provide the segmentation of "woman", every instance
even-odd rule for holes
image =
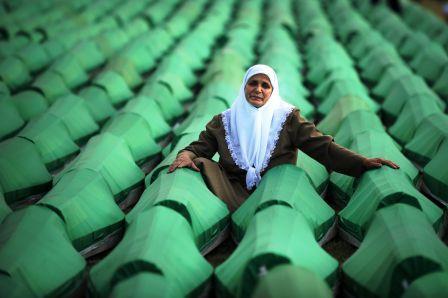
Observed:
[[[393,162],[380,158],[366,158],[336,144],[331,136],[324,135],[316,129],[315,125],[301,117],[298,110],[293,106],[283,101],[280,97],[277,76],[273,69],[265,65],[253,65],[246,73],[239,94],[231,108],[216,116],[206,125],[206,129],[200,133],[199,139],[180,151],[176,159],[169,168],[169,173],[178,168],[187,167],[202,173],[204,179],[211,191],[225,202],[231,212],[237,209],[253,191],[260,181],[263,174],[271,168],[283,164],[296,164],[298,148],[325,166],[329,171],[333,170],[348,175],[359,177],[364,171],[381,167],[384,164],[396,169],[399,167]],[[220,157],[218,164],[211,159],[217,151]]]

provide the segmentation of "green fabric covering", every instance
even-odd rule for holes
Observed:
[[[11,136],[21,128],[25,123],[24,119],[21,116],[13,101],[6,95],[2,95],[0,99],[0,140],[5,139]]]
[[[394,65],[398,65],[403,64],[401,59],[394,50],[393,50],[383,46],[372,49],[365,57],[364,57],[358,62],[358,66],[362,69],[362,77],[369,82],[378,82],[386,69]]]
[[[0,96],[8,95],[9,97],[10,93],[10,92],[6,84],[2,81],[0,81]]]
[[[157,140],[159,140],[164,137],[169,133],[171,129],[170,127],[163,117],[162,111],[155,101],[144,95],[141,95],[128,102],[122,111],[124,112],[137,114],[141,116],[146,120],[149,125],[151,129],[152,136]]]
[[[90,169],[100,173],[106,181],[115,197],[119,201],[123,199],[130,190],[141,183],[144,177],[143,173],[133,160],[132,155],[125,141],[119,137],[106,132],[91,138],[85,147],[83,152],[55,178],[55,182],[59,181],[63,175],[71,170],[78,169]]]
[[[212,119],[213,115],[213,114],[201,116],[198,116],[190,114],[191,117],[189,117],[186,119],[178,126],[174,129],[174,133],[177,137],[184,134],[195,133],[202,132],[200,131],[204,130],[208,122]]]
[[[208,189],[200,173],[192,171],[188,169],[180,169],[172,173],[161,173],[151,186],[145,191],[137,204],[127,216],[126,221],[131,222],[143,211],[158,205],[167,207],[176,211],[186,218],[192,227],[195,239],[200,251],[203,251],[213,243],[220,234],[228,226],[229,216],[229,212],[225,204]]]
[[[155,74],[155,75],[164,74],[175,74],[181,78],[184,83],[188,86],[192,86],[197,80],[197,78],[192,69],[183,61],[182,57],[175,55],[171,55],[166,57],[165,57],[159,65]]]
[[[58,99],[49,109],[47,113],[55,116],[62,120],[66,126],[72,139],[78,143],[82,143],[92,135],[98,131],[99,127],[89,112],[86,104],[83,98],[73,94],[68,94]]]
[[[380,131],[384,132],[384,129],[379,117],[371,111],[363,110],[359,110],[351,113],[346,116],[339,127],[338,131],[334,136],[335,141],[339,144],[345,147],[349,147],[356,136],[361,133],[371,130]]]
[[[59,41],[55,39],[50,39],[43,43],[42,45],[52,61],[53,60],[55,59],[64,53],[67,49],[65,45]]]
[[[109,58],[126,44],[129,40],[129,39],[125,32],[121,29],[111,29],[95,37],[94,40],[100,50],[103,54],[105,58]]]
[[[23,199],[28,196],[46,191],[51,187],[51,182],[52,178],[44,164],[35,145],[31,141],[21,138],[15,137],[0,143],[0,183],[3,190],[6,201],[10,204]]]
[[[321,102],[328,96],[331,90],[334,85],[340,82],[352,82],[357,84],[360,83],[359,78],[355,70],[351,68],[338,68],[331,72],[315,89],[313,93],[317,100]]]
[[[79,148],[73,141],[65,125],[62,120],[50,114],[45,114],[40,117],[29,122],[25,128],[17,134],[19,136],[25,138],[33,142],[48,170],[51,170],[63,165],[66,160],[79,152]]]
[[[89,169],[82,169],[66,172],[56,184],[37,204],[47,206],[53,210],[57,210],[65,222],[68,236],[77,250],[81,250],[101,239],[120,228],[121,228],[124,221],[124,214],[116,204],[113,196],[109,187],[102,176],[96,171]]]
[[[413,136],[415,131],[420,123],[427,117],[432,114],[441,113],[442,112],[434,101],[431,101],[427,96],[417,95],[416,96],[410,97],[407,102],[402,109],[397,119],[393,125],[389,128],[389,132],[392,137],[402,144],[406,144],[411,140]]]
[[[444,66],[448,64],[448,57],[444,49],[439,45],[432,43],[433,44],[428,44],[421,48],[419,50],[410,63],[410,65],[417,73],[428,81],[432,83],[436,82],[442,73]]]
[[[162,275],[156,273],[146,272],[141,272],[120,282],[114,286],[112,291],[110,295],[111,298],[136,297],[151,297],[158,298],[167,297],[178,298],[182,297],[182,296],[178,289],[169,286],[166,278]]]
[[[398,116],[403,108],[407,102],[412,100],[412,98],[417,98],[417,95],[425,96],[428,101],[434,101],[440,108],[440,110],[445,110],[446,104],[439,99],[435,93],[431,91],[424,81],[420,77],[414,76],[410,77],[405,77],[397,81],[391,89],[384,101],[382,105],[382,109],[386,117],[394,118]]]
[[[421,50],[421,49],[425,47],[429,44],[431,44],[431,43],[430,39],[423,33],[418,31],[414,33],[407,36],[399,48],[399,53],[406,59],[411,59],[417,55]]]
[[[87,263],[72,246],[67,236],[63,220],[50,209],[40,206],[31,206],[11,214],[3,222],[0,231],[0,270],[10,275],[15,282],[26,284],[34,296],[68,296],[81,286],[84,271]]]
[[[157,167],[152,170],[145,178],[145,184],[147,188],[155,181],[162,172],[167,171],[169,167],[175,159],[178,153],[178,151],[184,148],[192,142],[198,139],[199,133],[191,133],[189,134],[181,135],[178,139],[176,144],[170,144],[169,146],[165,147],[167,154],[163,160],[163,161],[158,164]]]
[[[112,104],[110,99],[106,91],[102,88],[95,86],[90,86],[81,90],[78,95],[84,99],[87,107],[94,120],[98,123],[102,123],[104,122],[113,115],[114,115],[116,111]]]
[[[84,41],[77,44],[71,51],[71,52],[77,59],[84,70],[89,71],[99,66],[105,62],[105,57],[99,49],[95,42],[91,41]]]
[[[166,292],[169,297],[173,295],[187,295],[198,296],[212,275],[213,268],[200,254],[195,244],[192,230],[187,220],[174,210],[161,206],[156,206],[141,213],[127,228],[123,239],[111,253],[90,270],[90,291],[102,297],[108,296],[112,287],[142,272],[148,272],[166,277],[156,283],[162,282],[167,284]]]
[[[424,167],[423,172],[423,180],[425,184],[433,194],[440,198],[445,202],[448,202],[448,168],[445,166],[448,158],[448,139],[446,139],[439,148],[437,152],[430,162]]]
[[[8,214],[12,212],[10,208],[7,204],[4,197],[3,192],[3,191],[0,187],[0,225],[4,219]]]
[[[86,82],[87,82],[88,78],[87,74],[78,61],[74,55],[67,54],[54,62],[51,67],[50,70],[60,75],[63,79],[67,87],[71,89],[75,88]]]
[[[155,66],[155,59],[154,54],[149,51],[145,46],[145,45],[137,42],[133,42],[133,43],[127,46],[119,55],[128,59],[135,65],[137,72],[141,73],[145,72],[151,69]]]
[[[304,170],[313,186],[316,189],[317,193],[322,194],[325,190],[328,184],[329,179],[329,175],[325,167],[321,164],[303,152],[298,149],[298,157],[297,161],[296,166]]]
[[[260,279],[260,281],[253,295],[254,298],[283,297],[300,297],[305,298],[309,297],[322,298],[329,298],[333,297],[332,291],[328,286],[317,274],[310,270],[301,267],[288,265],[279,265],[270,272]]]
[[[52,71],[46,71],[41,75],[32,83],[32,87],[38,90],[43,94],[50,104],[54,103],[60,97],[70,93],[70,91],[61,76],[56,73]]]
[[[363,100],[358,97],[354,96],[348,96],[340,99],[335,105],[332,109],[318,125],[317,128],[326,134],[335,135],[339,128],[343,120],[352,112],[360,110],[364,110],[371,111],[369,105]]]
[[[260,276],[278,265],[288,263],[306,268],[314,272],[321,278],[326,280],[331,285],[335,285],[338,262],[323,250],[316,241],[312,230],[303,214],[289,207],[281,205],[274,205],[257,212],[248,227],[245,235],[241,242],[231,256],[215,270],[218,296],[226,296],[249,297],[257,286]]]
[[[156,101],[162,112],[164,119],[169,122],[173,122],[176,118],[180,116],[184,113],[184,109],[179,101],[175,98],[170,89],[166,84],[158,83],[154,83],[145,86],[140,93],[142,95],[152,100]]]
[[[361,242],[367,231],[371,220],[376,210],[393,204],[402,203],[418,208],[424,212],[436,231],[439,231],[442,223],[443,211],[419,192],[412,184],[408,177],[404,173],[385,166],[384,168],[369,171],[364,174],[357,185],[356,190],[352,196],[349,203],[339,214],[340,219],[339,226],[345,231]]]
[[[232,216],[232,232],[233,238],[237,241],[241,241],[248,227],[256,213],[273,205],[283,205],[296,210],[302,214],[307,221],[317,240],[322,238],[333,224],[335,219],[335,213],[316,192],[305,172],[301,169],[292,165],[282,165],[271,169],[264,175],[261,182],[253,194],[236,210]]]
[[[392,161],[396,163],[400,166],[400,170],[407,174],[414,184],[417,182],[418,175],[418,171],[414,165],[400,152],[398,145],[394,143],[390,136],[383,132],[371,130],[359,134],[355,137],[349,149],[362,155],[371,158],[381,157]],[[355,178],[353,177],[334,172],[330,176],[330,185],[333,193],[336,199],[346,202],[354,191]]]
[[[25,284],[21,282],[19,282],[6,275],[1,274],[3,275],[0,275],[0,296],[4,297],[15,298],[21,298],[34,297],[31,291],[27,288]]]
[[[406,66],[402,64],[394,64],[387,68],[383,73],[380,79],[375,86],[371,91],[375,96],[379,97],[381,101],[384,99],[391,90],[396,82],[403,79],[405,77],[409,77],[413,75],[411,70]]]
[[[122,77],[128,86],[132,89],[140,85],[143,81],[137,69],[132,60],[126,57],[119,56],[109,61],[107,65],[106,70],[114,71]]]
[[[42,94],[32,90],[28,90],[30,91],[25,91],[17,94],[12,97],[14,103],[21,116],[25,121],[29,121],[30,119],[43,113],[48,109],[48,102]]]
[[[7,84],[8,88],[12,90],[15,90],[23,86],[28,83],[31,79],[29,71],[24,63],[21,59],[12,56],[3,60],[0,64],[0,79]]]
[[[405,298],[419,298],[442,297],[446,297],[448,294],[448,272],[436,272],[427,274],[413,281],[402,297]]]
[[[444,139],[448,139],[448,116],[443,113],[436,113],[428,116],[423,119],[418,126],[415,131],[413,138],[408,142],[404,148],[404,152],[408,157],[422,166],[426,165],[435,155]]]
[[[448,271],[448,249],[437,236],[426,217],[419,209],[405,204],[397,204],[377,210],[366,236],[359,249],[342,266],[344,288],[352,295],[359,297],[399,297],[410,283],[421,276],[439,270]]]
[[[193,93],[185,84],[179,77],[173,74],[163,74],[157,77],[157,82],[165,83],[168,87],[169,85],[170,90],[176,99],[182,103],[189,100],[193,97]]]
[[[432,88],[436,93],[445,98],[446,101],[448,98],[448,63],[444,68],[442,72],[437,80],[434,84]]]
[[[98,86],[104,89],[107,93],[109,98],[110,98],[111,102],[114,106],[121,106],[133,96],[133,92],[129,88],[122,76],[117,73],[113,71],[108,70],[103,72],[98,76],[94,80],[94,85]]]
[[[51,61],[49,56],[42,45],[37,43],[30,43],[20,50],[17,55],[25,64],[29,70],[33,72],[41,69],[47,65]]]
[[[142,116],[132,113],[120,113],[104,126],[101,132],[108,132],[125,140],[130,149],[132,155],[135,162],[145,161],[147,159],[157,154],[161,151],[160,145],[155,142],[152,136],[150,126]]]

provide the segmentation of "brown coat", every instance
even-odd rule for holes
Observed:
[[[266,169],[261,175],[273,167],[283,164],[296,164],[299,149],[325,166],[328,171],[336,171],[347,175],[359,177],[364,171],[363,165],[364,157],[336,144],[331,136],[322,134],[313,124],[300,116],[299,111],[295,109],[288,117],[279,135],[279,139]],[[234,162],[226,143],[224,126],[219,113],[206,125],[206,129],[202,131],[197,141],[193,142],[181,151],[189,151],[192,158],[205,158],[197,160],[206,181],[213,192],[227,203],[232,211],[242,203],[250,193],[245,187],[246,172],[238,167]],[[219,164],[214,165],[207,161],[213,157],[217,151],[220,155]],[[226,181],[217,181],[216,176],[221,176],[218,180],[227,178],[230,184]],[[230,185],[233,190],[227,190]],[[229,196],[237,198],[222,198]],[[229,200],[235,202],[229,204]],[[218,174],[216,171],[224,172]]]

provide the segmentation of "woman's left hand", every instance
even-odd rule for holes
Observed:
[[[364,162],[363,163],[364,168],[367,170],[369,170],[379,168],[383,165],[386,165],[394,169],[399,169],[399,166],[393,162],[392,161],[381,158],[366,158]]]

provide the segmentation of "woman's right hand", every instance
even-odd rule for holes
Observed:
[[[199,172],[201,170],[194,164],[193,159],[188,152],[180,152],[174,161],[170,166],[168,170],[168,174],[173,172],[178,168],[182,168],[187,167]]]

